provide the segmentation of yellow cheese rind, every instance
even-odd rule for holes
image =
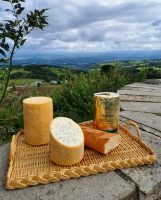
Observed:
[[[41,145],[49,143],[50,139],[50,124],[53,118],[53,110],[52,99],[48,97],[32,97],[23,100],[23,104],[24,122],[24,130],[25,140],[28,144],[33,145]]]
[[[79,163],[83,158],[84,154],[84,145],[80,144],[82,145],[75,147],[68,147],[63,145],[53,138],[52,137],[50,144],[50,157],[52,161],[56,164],[65,166],[72,165]]]
[[[53,130],[51,130],[51,134],[50,149],[50,159],[56,164],[65,166],[72,165],[79,163],[83,158],[84,154],[84,136],[82,131],[78,124],[77,124],[73,121],[72,120],[73,125],[77,127],[78,130],[81,135],[82,139],[79,143],[80,144],[72,146],[65,144],[63,144],[59,139],[54,136],[54,134]],[[62,127],[64,122],[65,121],[69,118],[59,117],[59,120],[58,117],[53,120],[58,120],[56,121],[58,122],[54,124],[52,121],[51,125],[52,126],[56,126],[57,123],[61,123],[62,123]],[[69,120],[71,120],[70,118]],[[77,132],[76,133],[77,135]]]

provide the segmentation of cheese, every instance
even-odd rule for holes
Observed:
[[[23,100],[23,104],[24,122],[24,133],[26,142],[31,145],[42,145],[48,143],[50,140],[50,124],[53,118],[53,110],[52,99],[48,97],[32,97]]]
[[[98,129],[109,132],[116,132],[118,131],[119,119],[120,103],[120,99],[119,94],[110,92],[101,92],[99,93],[95,93],[94,96],[94,123],[93,123],[95,128]]]
[[[50,128],[51,133],[50,150],[50,157],[53,162],[59,165],[67,166],[68,165],[73,165],[78,163],[83,159],[84,153],[84,136],[82,131],[78,124],[76,123],[72,120],[68,118],[62,117],[56,117],[52,122]]]

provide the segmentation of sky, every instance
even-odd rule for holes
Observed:
[[[34,50],[47,52],[60,51],[97,51],[120,50],[148,50],[161,49],[161,0],[84,0],[26,0],[25,5],[25,12],[35,9],[50,8],[46,13],[48,17],[49,26],[42,31],[40,30],[36,30],[26,38],[28,39],[23,49],[29,52],[36,51]],[[1,21],[10,17],[8,13],[4,12],[4,9],[8,8],[8,3],[0,0],[0,21]]]

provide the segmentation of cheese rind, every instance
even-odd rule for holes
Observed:
[[[77,124],[72,120],[68,118],[62,117],[56,117],[52,122],[50,128],[51,133],[50,150],[50,159],[56,164],[65,166],[72,165],[79,163],[83,158],[84,154],[84,136],[82,131],[78,124]]]
[[[48,97],[32,97],[23,100],[23,104],[24,122],[24,128],[25,140],[28,144],[33,145],[42,145],[50,142],[50,124],[53,118],[53,110],[52,99]]]
[[[94,94],[94,119],[93,124],[96,129],[103,130],[109,132],[116,132],[118,131],[119,119],[120,103],[120,99],[119,94],[111,92],[100,92]]]

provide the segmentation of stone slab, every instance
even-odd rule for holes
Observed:
[[[154,135],[150,133],[143,131],[141,131],[142,136],[141,138],[147,145],[153,149],[157,156],[157,161],[161,166],[161,138]]]
[[[161,85],[161,79],[146,79],[148,80],[144,80],[144,83],[150,84]]]
[[[139,123],[147,126],[157,130],[160,131],[161,131],[161,116],[158,116],[154,114],[149,113],[145,113],[130,111],[122,111],[121,113],[120,111],[120,116],[124,117],[128,119],[130,119]],[[161,138],[161,134],[160,132],[160,136]]]
[[[161,89],[161,85],[152,84],[142,83],[134,83],[127,85],[124,87],[129,87],[142,88],[155,89]]]
[[[156,92],[161,93],[161,88],[150,88],[140,87],[136,87],[132,86],[134,87],[130,86],[126,86],[124,87],[120,90],[125,90],[136,91],[149,92]]]
[[[149,91],[151,92],[146,91],[134,90],[129,90],[125,89],[127,90],[120,90],[116,91],[121,95],[123,94],[124,95],[132,95],[147,96],[154,96],[161,97],[161,92]]]
[[[150,147],[154,150],[157,156],[157,163],[156,163],[153,165],[148,165],[140,167],[128,169],[122,169],[121,172],[125,175],[131,180],[135,182],[137,186],[139,194],[139,199],[157,199],[161,198],[161,147],[161,138],[156,136],[151,133],[145,132],[146,131],[141,131],[141,135],[142,135],[141,139]],[[134,133],[136,132],[132,125],[131,127],[130,125],[130,130]],[[122,124],[126,124],[124,123],[122,122]]]
[[[7,170],[8,166],[8,162],[9,144],[0,146],[0,186],[0,200],[54,200],[73,200],[77,199],[82,200],[86,199],[87,200],[102,200],[106,199],[110,200],[114,200],[118,199],[123,200],[127,199],[132,200],[136,199],[136,189],[135,185],[131,182],[125,180],[118,175],[114,172],[110,172],[84,177],[77,179],[73,179],[45,185],[32,186],[24,189],[8,190],[5,189],[5,177]]]
[[[136,183],[138,191],[138,199],[142,200],[145,199],[151,200],[156,199],[161,199],[161,140],[161,117],[151,113],[161,113],[161,104],[155,102],[160,102],[161,97],[160,86],[161,80],[156,80],[158,81],[152,82],[156,85],[153,85],[138,83],[131,84],[118,91],[121,95],[121,108],[127,111],[122,111],[120,114],[120,121],[124,121],[130,119],[137,122],[143,130],[142,131],[142,140],[146,143],[156,152],[157,156],[157,162],[153,165],[145,166],[134,168],[121,170],[122,176],[125,176],[132,181]],[[134,132],[136,131],[133,128],[129,128]],[[149,103],[145,101],[150,101],[156,103]],[[134,102],[136,101],[143,101],[141,102]]]
[[[155,129],[145,125],[138,122],[136,123],[138,124],[140,129],[146,132],[161,138],[161,132]],[[121,123],[123,122],[127,122],[129,119],[125,117],[121,116],[120,117],[119,119]]]
[[[161,114],[161,103],[156,103],[140,102],[129,102],[123,101],[125,102],[121,102],[121,106],[122,110],[133,111],[143,112],[152,113]],[[161,118],[160,119],[161,121]]]
[[[155,199],[160,199],[161,197],[161,166],[157,163],[153,164],[155,165],[151,165],[139,167],[126,169],[121,170],[123,174],[127,176],[128,178],[136,183],[138,189],[139,195],[139,199]]]
[[[132,95],[121,95],[120,98],[121,101],[128,101],[132,102],[130,101],[135,102],[150,102],[157,103],[161,103],[161,97],[147,96]]]

